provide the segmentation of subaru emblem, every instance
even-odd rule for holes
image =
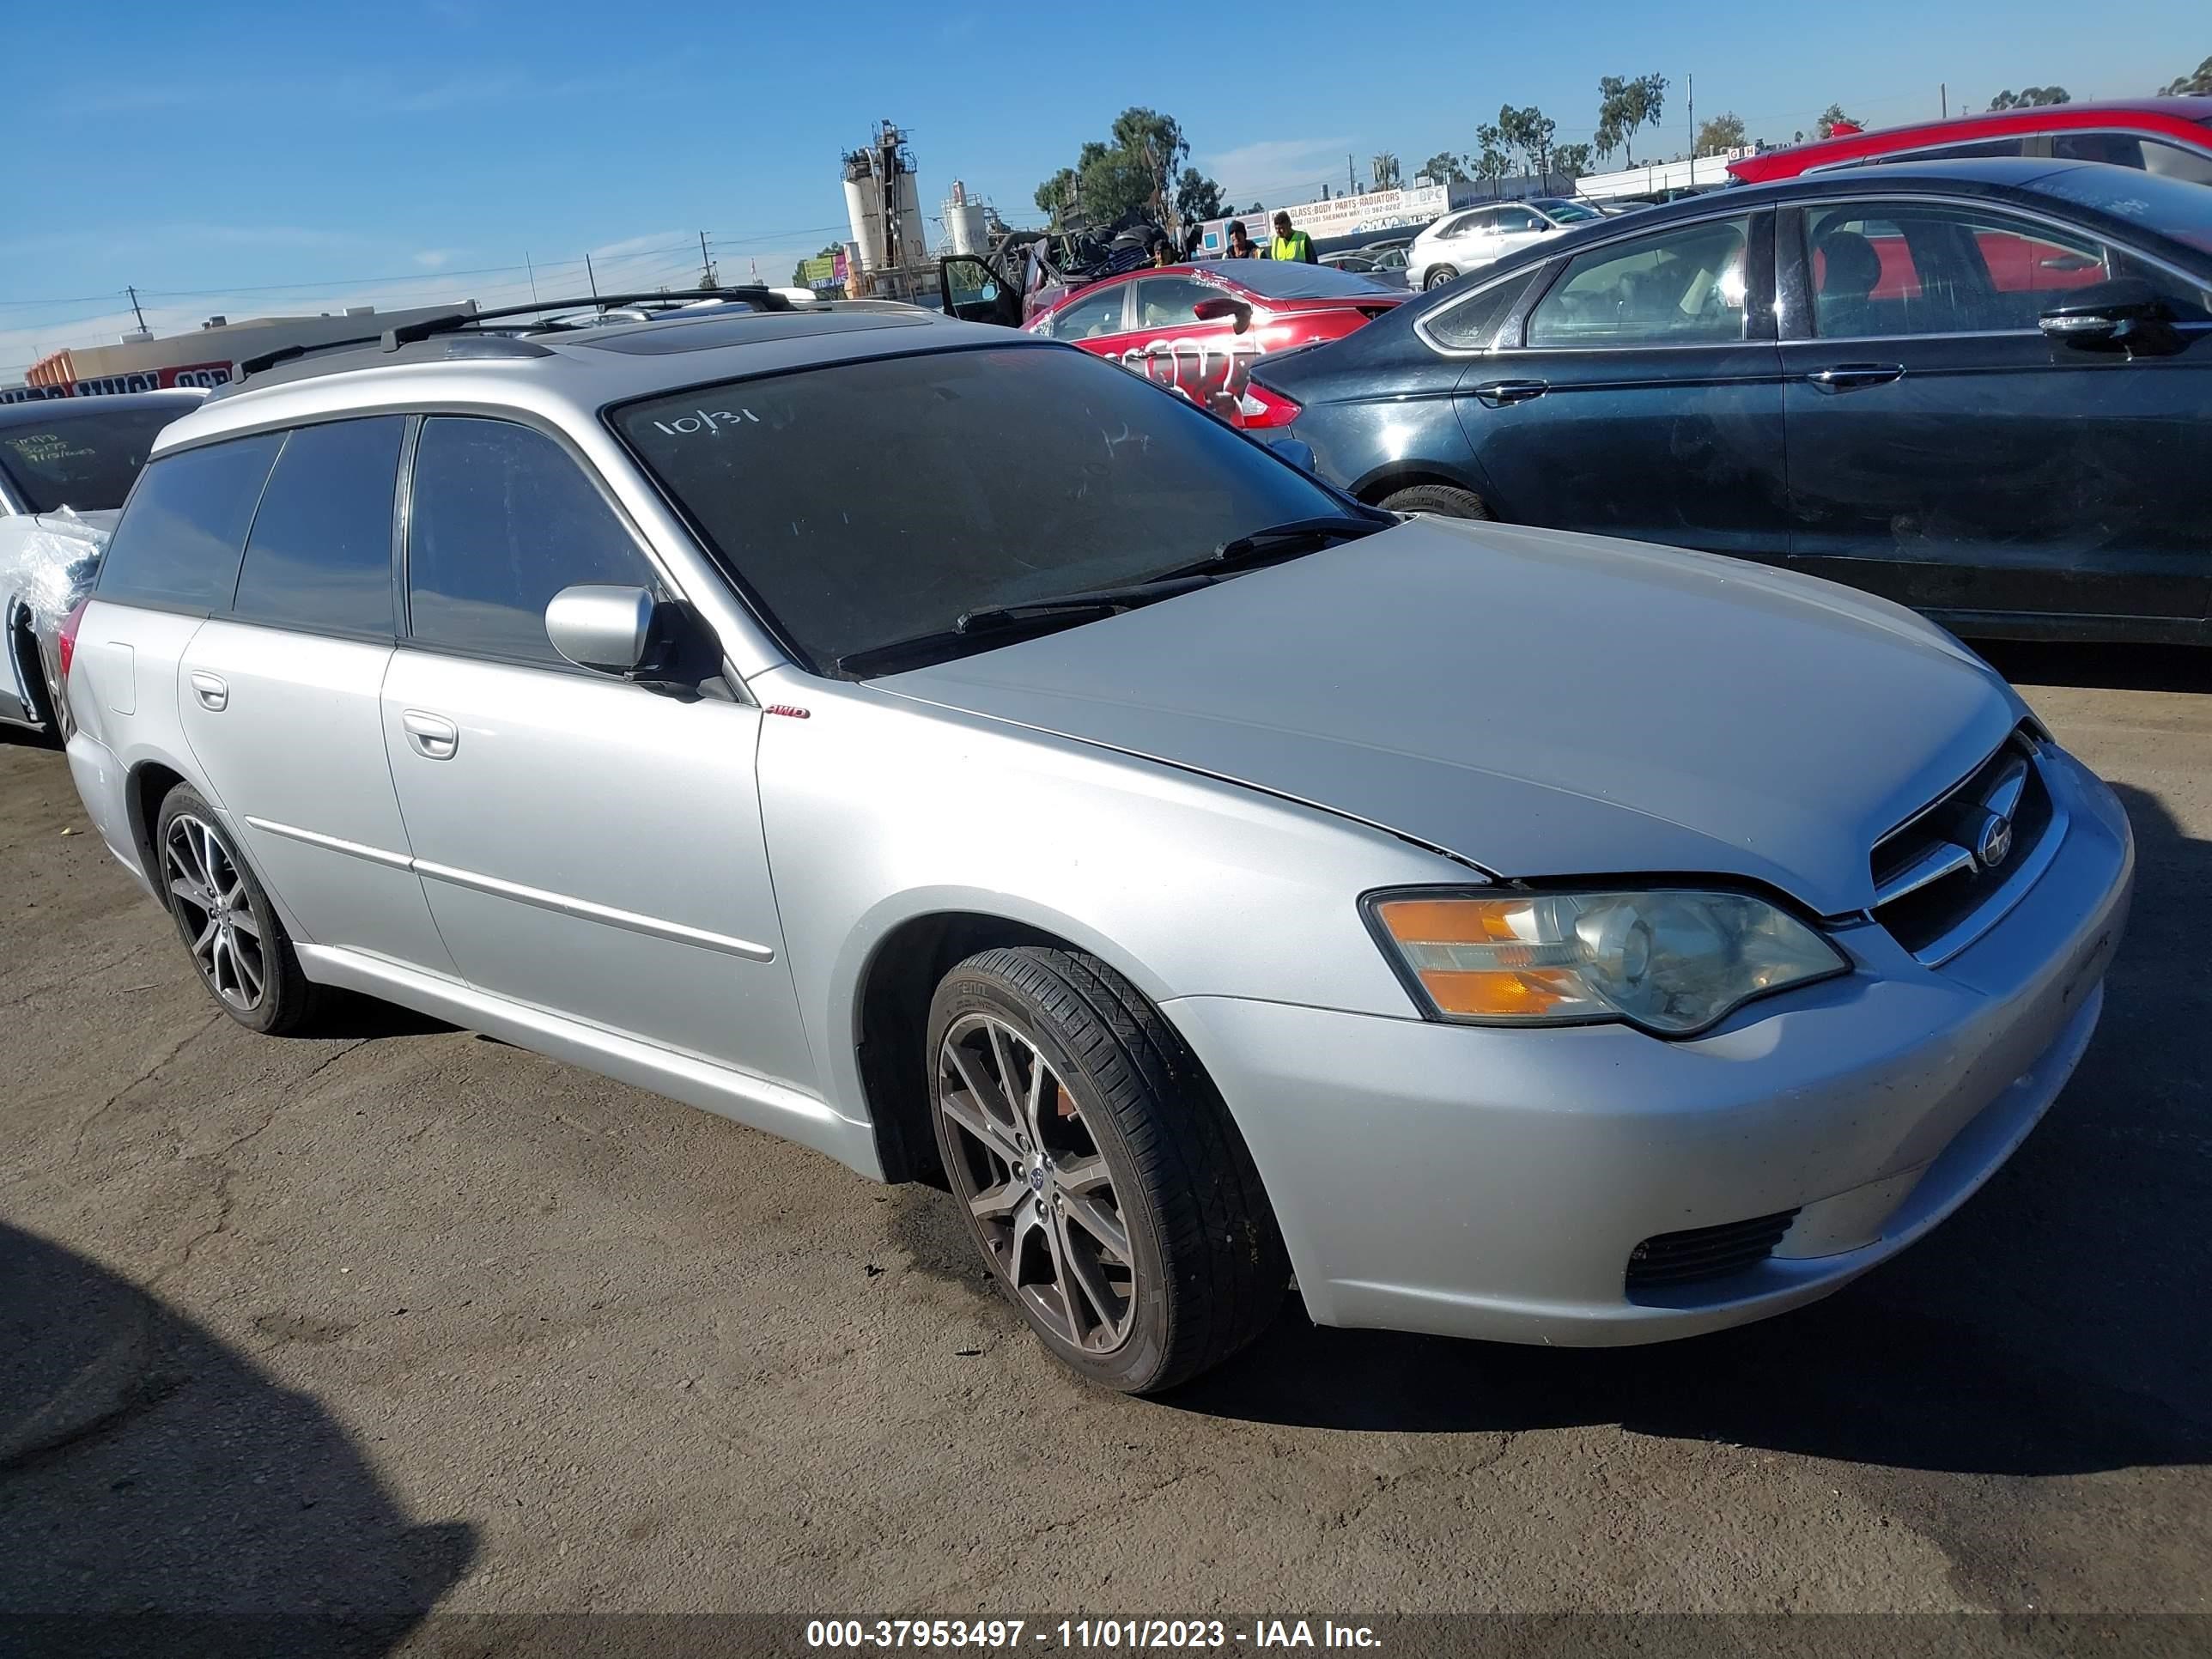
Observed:
[[[2002,865],[2009,855],[2013,840],[2013,826],[2009,818],[1992,814],[1985,823],[1975,848],[1976,858],[1984,870],[1993,870]]]

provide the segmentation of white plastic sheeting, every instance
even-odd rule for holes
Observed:
[[[18,604],[28,608],[34,632],[49,637],[58,626],[90,578],[89,561],[94,568],[108,541],[108,531],[87,522],[67,507],[43,515],[0,519],[0,604],[7,605],[11,623]]]

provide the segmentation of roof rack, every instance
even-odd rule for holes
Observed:
[[[310,344],[294,344],[243,359],[238,367],[240,382],[283,364],[312,355],[380,343],[386,353],[444,334],[477,328],[488,322],[561,311],[576,311],[653,303],[721,300],[746,301],[765,311],[793,311],[800,307],[792,291],[758,283],[712,288],[594,295],[489,309],[457,309],[385,329],[381,332]]]

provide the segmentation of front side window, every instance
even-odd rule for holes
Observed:
[[[1285,521],[1350,513],[1337,496],[1238,434],[1126,371],[1077,351],[1025,345],[949,350],[836,364],[657,398],[613,410],[615,429],[803,655],[824,672],[845,657],[952,626],[966,612],[1139,581],[1204,561],[1223,543]]]
[[[408,544],[409,635],[419,642],[525,661],[562,663],[544,629],[544,611],[556,593],[578,584],[611,584],[659,589],[658,579],[621,521],[574,459],[554,441],[536,430],[504,421],[435,416],[423,422],[414,462]]]
[[[149,464],[118,523],[100,566],[96,592],[102,599],[206,611],[227,609],[235,586],[244,541],[283,434],[270,433],[198,447],[163,457]]]
[[[392,535],[397,464],[405,427],[404,416],[389,416],[307,427],[291,432],[270,477],[247,542],[233,609],[240,620],[386,635],[392,633]]]
[[[2042,311],[2069,290],[2094,285],[2116,274],[2113,252],[2094,237],[1974,209],[1941,204],[1849,204],[1808,212],[1805,221],[1816,332],[1831,338],[2033,331]]]
[[[1744,337],[1748,218],[1695,222],[1586,252],[1575,258],[1531,315],[1526,338],[1530,348],[1626,347],[1741,341]]]
[[[42,410],[37,421],[0,427],[0,472],[27,512],[46,514],[67,507],[81,513],[121,507],[160,431],[185,411],[173,406],[105,410]]]
[[[1049,315],[1038,332],[1062,340],[1079,340],[1123,332],[1123,315],[1126,290],[1124,284],[1114,283],[1091,294],[1079,296]]]
[[[1193,307],[1204,300],[1224,297],[1222,290],[1190,278],[1164,276],[1140,279],[1136,285],[1139,329],[1198,327]]]

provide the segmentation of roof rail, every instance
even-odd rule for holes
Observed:
[[[443,334],[478,327],[485,323],[548,313],[652,303],[721,300],[746,301],[767,311],[793,311],[799,307],[789,292],[759,283],[711,288],[591,295],[484,310],[457,309],[395,325],[376,333],[311,344],[294,344],[240,360],[238,376],[241,381],[280,365],[311,355],[379,343],[386,353]]]

